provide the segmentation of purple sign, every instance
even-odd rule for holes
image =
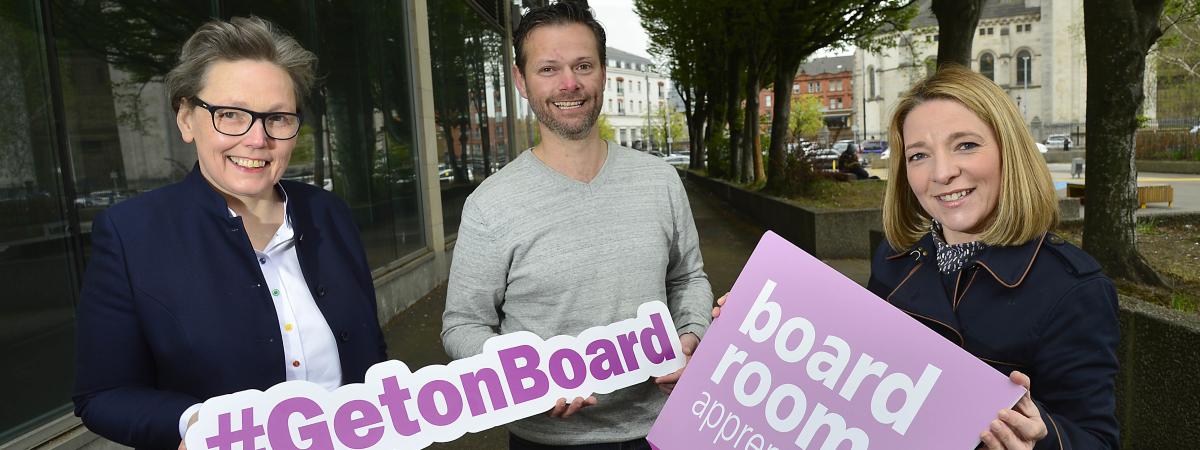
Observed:
[[[442,365],[426,366],[412,373],[404,363],[394,360],[377,363],[367,371],[365,381],[328,391],[313,383],[296,380],[279,383],[266,391],[248,390],[208,399],[201,407],[198,421],[186,431],[187,449],[233,450],[368,449],[378,448],[419,449],[436,442],[449,442],[468,432],[477,432],[550,410],[559,398],[586,397],[594,393],[604,394],[676,371],[684,365],[684,355],[667,305],[654,300],[639,306],[638,316],[608,325],[589,328],[577,336],[560,335],[544,340],[529,332],[510,333],[487,339],[481,354]]]
[[[647,438],[659,450],[715,448],[752,449],[973,449],[997,411],[1013,406],[1025,391],[1000,373],[772,232],[765,234],[735,284],[719,319],[713,323]]]

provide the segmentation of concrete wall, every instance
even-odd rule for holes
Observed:
[[[1185,174],[1200,174],[1200,161],[1175,161],[1153,160],[1138,160],[1135,162],[1138,172],[1176,173]]]
[[[870,258],[873,248],[869,247],[868,229],[882,229],[881,209],[823,210],[808,208],[787,200],[749,191],[727,182],[698,175],[680,169],[680,174],[688,181],[716,196],[766,228],[775,232],[817,258],[828,259],[857,258]]]
[[[1117,380],[1117,417],[1121,425],[1122,447],[1128,449],[1171,449],[1194,448],[1200,439],[1200,340],[1200,317],[1193,313],[1184,313],[1130,298],[1120,298],[1121,342],[1117,352],[1121,367]]]

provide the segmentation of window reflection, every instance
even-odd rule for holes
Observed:
[[[381,267],[424,246],[416,170],[416,152],[409,71],[408,42],[404,5],[400,2],[361,2],[338,0],[316,3],[314,10],[310,2],[295,0],[274,0],[232,4],[222,10],[223,16],[259,15],[286,29],[318,55],[320,81],[304,110],[305,124],[286,176],[291,179],[319,185],[332,191],[348,203],[360,230],[371,268]],[[318,18],[318,34],[309,24],[314,16]]]
[[[285,178],[314,184],[335,192],[351,206],[362,233],[371,267],[383,267],[425,246],[415,167],[417,161],[405,2],[300,1],[215,2],[208,0],[168,0],[52,1],[17,0],[0,2],[0,104],[9,117],[0,123],[0,282],[7,288],[0,305],[0,356],[6,361],[0,375],[0,444],[68,411],[73,372],[73,310],[87,257],[92,220],[100,211],[140,194],[182,179],[197,161],[194,147],[181,141],[162,79],[176,61],[180,47],[199,25],[213,17],[256,14],[275,22],[319,54],[323,82],[303,112],[304,124]]]
[[[457,232],[465,199],[477,185],[508,162],[505,103],[506,89],[502,52],[509,51],[504,47],[501,34],[469,7],[465,1],[432,2],[429,6],[429,25],[438,152],[438,171],[442,194],[443,227],[447,236]]]

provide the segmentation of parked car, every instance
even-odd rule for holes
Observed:
[[[880,157],[881,160],[885,160],[889,159],[890,155],[890,149],[885,149],[881,152]]]
[[[690,156],[686,155],[678,154],[673,154],[663,157],[664,161],[674,166],[686,166],[690,165]]]
[[[812,164],[814,169],[821,170],[832,170],[834,163],[838,158],[841,153],[832,148],[815,148],[805,153],[806,157]]]
[[[1041,143],[1038,143],[1034,142],[1037,147],[1040,153],[1047,153],[1048,149],[1049,148],[1045,145]]]
[[[1188,132],[1191,134],[1196,134],[1200,133],[1200,125],[1195,125],[1197,126],[1192,127],[1190,131]]]
[[[868,140],[862,142],[860,146],[860,152],[865,153],[881,153],[888,149],[888,141],[884,140]]]
[[[1069,136],[1065,134],[1054,134],[1049,136],[1048,136],[1044,142],[1047,147],[1052,148],[1064,148],[1064,141],[1068,149],[1073,143]]]

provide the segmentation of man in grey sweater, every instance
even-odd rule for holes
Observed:
[[[586,329],[635,317],[639,305],[652,300],[667,303],[686,355],[692,354],[710,320],[712,294],[699,251],[697,234],[686,194],[675,170],[658,158],[601,140],[596,126],[606,79],[604,31],[585,6],[566,1],[527,12],[515,32],[516,64],[512,71],[518,87],[539,119],[540,142],[482,183],[466,201],[455,248],[441,333],[446,352],[455,360],[479,354],[487,338],[524,329],[545,339],[557,335],[576,335]],[[552,411],[510,424],[510,449],[572,448],[603,449],[649,448],[644,439],[681,371],[608,394],[560,401]]]

